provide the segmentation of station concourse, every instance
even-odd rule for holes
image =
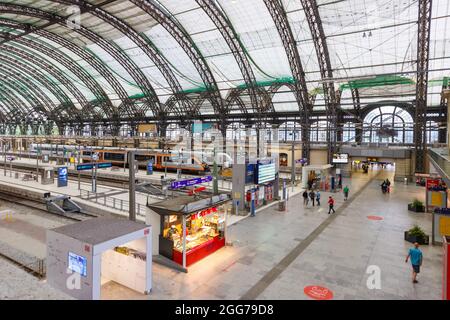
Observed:
[[[449,111],[450,105],[449,2],[445,0],[294,0],[56,0],[0,2],[0,270],[0,299],[37,300],[261,300],[450,300],[450,214],[448,190],[450,183]]]

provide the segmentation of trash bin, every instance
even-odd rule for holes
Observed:
[[[15,179],[19,179],[19,174],[17,171],[15,174]]]
[[[286,210],[286,200],[280,200],[278,203],[278,210],[282,212],[285,212]]]

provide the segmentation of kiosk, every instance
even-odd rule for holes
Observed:
[[[187,271],[187,267],[202,259],[221,248],[225,245],[226,231],[226,223],[227,217],[231,208],[230,197],[226,194],[222,194],[215,196],[202,198],[190,196],[182,196],[147,205],[150,210],[147,212],[147,223],[153,223],[155,226],[158,219],[159,228],[155,227],[155,239],[157,252],[152,254],[159,254],[169,259],[182,266],[183,271]]]
[[[331,186],[330,175],[331,177],[331,170],[333,166],[329,164],[325,165],[310,165],[302,167],[302,186],[308,190],[315,182],[316,187],[323,191],[329,191]]]

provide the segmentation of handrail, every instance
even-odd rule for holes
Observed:
[[[106,207],[114,209],[125,212],[129,212],[129,201],[108,196],[104,193],[95,193],[88,190],[80,189],[80,198],[86,200],[101,204]],[[145,217],[146,215],[146,207],[144,204],[136,203],[136,212],[138,216]]]

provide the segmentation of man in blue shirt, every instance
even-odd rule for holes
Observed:
[[[418,273],[420,273],[420,267],[422,264],[423,256],[421,250],[419,249],[419,245],[416,241],[416,243],[414,243],[414,248],[410,248],[409,251],[408,255],[405,262],[407,263],[409,258],[411,258],[411,262],[413,270],[412,274],[413,276],[413,283],[419,283],[416,279]]]

